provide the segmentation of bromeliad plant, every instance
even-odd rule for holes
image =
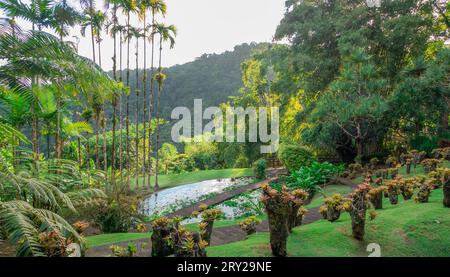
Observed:
[[[424,182],[420,184],[419,190],[415,198],[414,199],[416,203],[426,203],[429,201],[429,197],[434,186],[432,182],[434,181],[430,180],[427,180]]]
[[[350,206],[350,199],[346,198],[345,198],[340,194],[334,194],[330,197],[325,198],[324,203],[319,209],[319,211],[323,217],[325,219],[331,222],[338,220],[340,216],[342,211],[348,211]]]
[[[442,163],[442,160],[434,159],[426,159],[422,161],[421,164],[424,168],[425,173],[427,174],[431,172],[436,170],[437,166],[441,163]]]
[[[396,181],[398,182],[400,191],[405,201],[410,200],[412,197],[414,193],[414,189],[416,188],[418,183],[418,179],[414,177],[415,178],[405,178],[407,179],[400,178]]]
[[[383,193],[388,190],[386,186],[379,186],[377,187],[372,187],[369,191],[368,193],[369,197],[370,200],[375,209],[382,209],[383,197]]]
[[[207,209],[207,206],[203,206],[199,209],[201,209],[201,213],[202,221],[201,223],[204,228],[200,228],[201,230],[201,239],[205,241],[209,244],[210,244],[214,221],[219,218],[222,214],[222,212],[218,209]]]
[[[256,233],[256,228],[261,222],[261,220],[255,216],[250,216],[239,222],[239,225],[240,227],[246,234],[248,236],[252,234]]]
[[[398,202],[398,197],[400,192],[399,185],[398,181],[394,179],[395,180],[388,180],[384,183],[387,188],[387,192],[389,199],[389,200],[392,205],[396,205]]]

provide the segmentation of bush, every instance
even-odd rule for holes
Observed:
[[[248,158],[243,155],[240,155],[234,164],[233,168],[247,168],[249,164]]]
[[[303,166],[307,166],[311,164],[315,159],[313,154],[309,151],[303,147],[297,145],[287,144],[282,144],[279,149],[278,153],[278,157],[281,162],[291,173],[297,171]]]
[[[115,200],[114,200],[109,203],[102,206],[98,209],[97,214],[95,218],[95,222],[100,225],[103,232],[108,233],[112,233],[127,232],[138,219],[137,208],[137,200],[132,197],[126,197],[126,199],[123,195],[119,205]]]
[[[259,179],[265,179],[267,176],[267,161],[264,159],[260,159],[256,161],[253,166],[253,170],[256,178]]]
[[[330,163],[326,162],[322,163],[316,162],[312,162],[310,166],[302,166],[299,170],[295,171],[292,175],[288,177],[287,182],[287,186],[292,189],[299,188],[311,193],[317,191],[319,188],[319,186],[324,184],[335,174],[341,173],[344,168],[342,165],[334,165]]]

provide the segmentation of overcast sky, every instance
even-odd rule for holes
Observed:
[[[271,41],[277,26],[283,16],[285,0],[166,0],[168,9],[166,18],[162,20],[168,24],[174,24],[178,29],[175,49],[167,50],[163,56],[163,66],[170,66],[191,61],[205,53],[220,53],[228,50],[232,50],[235,45],[247,42],[266,42]],[[112,68],[113,40],[103,34],[102,60],[103,68],[108,70]],[[88,33],[86,38],[81,37],[78,27],[71,32],[71,36],[75,35],[80,37],[79,50],[80,54],[91,58],[91,44]],[[131,67],[135,67],[134,46],[132,45]],[[97,2],[97,9],[103,9],[102,0]],[[125,16],[120,15],[120,22],[125,24]],[[137,19],[133,18],[132,23],[138,23]],[[19,21],[22,27],[28,25]],[[72,0],[72,4],[80,1]],[[75,40],[69,36],[67,40]]]

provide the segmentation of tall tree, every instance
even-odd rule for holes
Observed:
[[[164,82],[166,77],[163,71],[162,64],[162,60],[163,42],[170,42],[170,48],[173,48],[175,44],[175,38],[177,31],[175,25],[166,25],[161,23],[157,23],[155,27],[155,31],[159,36],[159,64],[158,73],[155,77],[158,85],[158,91],[156,99],[156,108],[155,112],[156,122],[156,157],[155,180],[155,191],[158,191],[159,187],[158,181],[159,167],[159,156],[158,152],[160,140],[159,125],[160,125],[159,110],[160,98]]]
[[[164,17],[167,11],[167,6],[164,0],[150,0],[149,6],[151,10],[152,18],[152,22],[149,27],[151,30],[150,37],[149,37],[151,44],[151,54],[150,77],[150,87],[149,102],[148,120],[149,124],[148,133],[148,169],[146,169],[148,178],[147,184],[149,189],[151,189],[151,182],[152,160],[152,112],[153,108],[154,86],[154,55],[156,27],[156,15],[160,14]],[[148,79],[147,78],[146,74],[147,72],[146,68],[144,65],[144,80]],[[146,85],[146,81],[144,81],[144,86]],[[145,116],[145,107],[144,109],[144,118]],[[144,146],[145,144],[145,135],[144,137]],[[145,174],[144,176],[144,183],[145,181]],[[146,59],[144,56],[144,62]],[[144,150],[144,156],[145,154],[145,148]],[[144,125],[144,130],[146,129]],[[144,87],[144,91],[146,90]],[[145,167],[145,160],[144,165]]]

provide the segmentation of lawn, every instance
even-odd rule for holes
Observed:
[[[230,169],[208,170],[190,172],[178,174],[160,175],[158,176],[160,189],[174,187],[180,185],[189,184],[203,181],[223,178],[242,177],[253,176],[253,170],[249,168],[244,168],[242,169]],[[142,176],[138,179],[141,186],[142,186],[143,180]],[[153,186],[155,181],[155,176],[152,176],[151,180]],[[135,185],[135,179],[132,179],[130,183],[131,183],[134,188]]]
[[[384,210],[377,211],[378,217],[373,221],[367,221],[365,241],[359,242],[351,237],[351,221],[347,212],[337,222],[331,223],[325,220],[321,220],[317,222],[295,228],[288,240],[288,256],[319,257],[331,256],[335,257],[358,256],[369,256],[366,248],[369,243],[378,243],[381,247],[381,255],[401,257],[408,256],[450,256],[450,237],[448,233],[450,226],[450,210],[442,205],[443,194],[441,189],[432,192],[429,203],[417,204],[411,200],[406,202],[402,200],[395,206],[390,205],[387,199],[384,199]],[[246,240],[225,245],[208,247],[208,256],[237,257],[247,257],[270,256],[269,233],[257,233]]]
[[[111,234],[104,234],[86,237],[87,245],[89,248],[96,247],[104,245],[112,244],[121,242],[134,240],[146,238],[150,238],[151,234],[152,233],[115,233]]]

